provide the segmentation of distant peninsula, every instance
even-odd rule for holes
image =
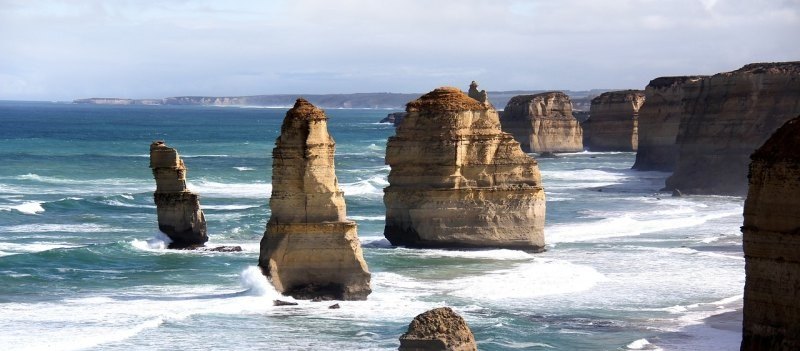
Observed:
[[[353,108],[376,109],[405,109],[405,104],[420,97],[422,93],[353,93],[351,94],[281,94],[221,97],[207,96],[189,96],[169,97],[161,99],[96,98],[75,99],[72,103],[81,104],[110,105],[186,105],[209,106],[247,106],[270,107],[291,107],[299,96],[317,106],[323,108]],[[588,110],[589,101],[594,97],[611,89],[594,89],[583,91],[564,91],[572,100],[575,110]],[[540,93],[548,90],[518,90],[516,91],[509,91],[487,92],[495,106],[502,107],[514,96],[519,95]]]

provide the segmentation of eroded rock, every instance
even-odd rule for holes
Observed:
[[[583,151],[583,134],[581,126],[572,114],[572,104],[569,97],[562,92],[549,92],[533,95],[521,95],[513,97],[505,107],[500,119],[503,131],[510,133],[521,145],[522,151],[540,153],[577,152]]]
[[[645,101],[645,95],[643,91],[637,90],[618,91],[606,92],[591,100],[590,117],[582,124],[584,136],[584,146],[593,151],[636,151],[638,147],[638,117],[639,109]]]
[[[327,129],[327,118],[324,112],[303,99],[298,99],[293,108],[288,111],[281,127],[281,134],[273,151],[272,194],[270,200],[271,215],[261,245],[259,265],[279,292],[300,299],[309,299],[320,297],[348,300],[364,300],[370,292],[370,277],[357,235],[356,224],[346,219],[346,210],[343,194],[338,185],[334,167],[335,144]]]
[[[400,337],[400,351],[438,351],[442,350],[455,351],[477,351],[474,336],[463,318],[448,307],[443,307],[430,310],[415,317],[409,326],[407,332]]]
[[[501,247],[540,251],[544,246],[545,198],[537,162],[523,152],[511,135],[500,130],[498,113],[487,103],[482,103],[468,96],[456,88],[445,87],[436,89],[407,104],[407,117],[388,141],[386,161],[391,167],[388,187],[384,189],[384,202],[386,206],[386,224],[384,235],[394,245],[417,247]]]
[[[188,248],[202,246],[208,239],[205,218],[200,206],[198,195],[188,190],[186,186],[186,175],[187,171],[183,161],[175,149],[167,147],[163,141],[154,141],[150,146],[150,164],[156,183],[156,190],[154,194],[154,199],[157,209],[158,222],[159,230],[169,236],[172,241],[168,248]]]

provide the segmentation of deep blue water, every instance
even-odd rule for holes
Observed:
[[[605,350],[654,348],[692,350],[703,340],[726,350],[738,345],[739,334],[701,327],[703,317],[740,308],[744,276],[740,234],[742,198],[705,196],[673,198],[659,192],[667,173],[630,171],[634,153],[576,153],[539,161],[547,194],[546,253],[534,255],[512,250],[456,251],[391,248],[382,237],[384,208],[381,195],[389,169],[383,162],[386,139],[395,132],[391,125],[375,123],[391,110],[328,110],[329,130],[337,143],[336,170],[347,201],[349,218],[357,221],[366,259],[373,276],[373,294],[364,302],[342,302],[340,310],[330,310],[325,303],[302,302],[298,307],[272,307],[277,294],[255,268],[259,243],[269,214],[272,151],[286,109],[171,106],[104,106],[0,101],[0,337],[4,349],[58,350],[205,349],[346,350],[397,349],[399,336],[414,316],[436,306],[450,305],[466,318],[482,350],[532,349]],[[244,253],[179,252],[160,249],[152,192],[155,187],[148,164],[149,144],[156,139],[178,149],[188,167],[189,188],[200,194],[212,244],[242,245]]]

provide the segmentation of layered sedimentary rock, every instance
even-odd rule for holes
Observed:
[[[184,248],[202,246],[208,239],[205,218],[200,206],[198,195],[191,192],[186,188],[186,167],[175,149],[166,146],[163,141],[154,141],[150,147],[150,164],[156,183],[156,189],[154,196],[157,212],[159,229],[171,238],[170,248]]]
[[[521,95],[513,97],[506,106],[501,116],[501,124],[503,131],[512,134],[521,145],[523,151],[540,153],[573,152],[583,151],[583,134],[581,126],[572,114],[572,104],[569,97],[561,92],[548,92],[534,95]]]
[[[582,124],[584,136],[584,146],[593,151],[636,151],[638,147],[638,116],[639,110],[645,100],[644,92],[639,90],[609,91],[591,100],[590,117]]]
[[[271,215],[261,245],[259,265],[279,292],[299,298],[328,298],[350,300],[364,300],[370,292],[370,277],[357,236],[356,223],[346,220],[346,210],[343,194],[338,185],[334,167],[335,144],[327,129],[327,118],[324,112],[303,99],[298,99],[293,108],[288,111],[281,127],[281,134],[272,153],[273,159],[272,192],[270,200]]]
[[[800,116],[786,123],[753,154],[750,166],[749,189],[745,203],[743,232],[746,279],[744,294],[744,310],[742,350],[800,350],[800,147]]]
[[[430,310],[415,317],[409,326],[407,332],[400,337],[400,351],[473,351],[477,350],[474,336],[463,318],[448,307],[443,307]]]
[[[673,175],[667,179],[666,190],[680,189],[683,193],[744,195],[747,190],[747,174],[748,156],[768,138],[779,126],[800,113],[800,62],[780,63],[763,63],[749,64],[738,70],[714,75],[685,85],[686,95],[684,116],[681,121],[677,138],[679,156]]]
[[[544,234],[545,198],[537,162],[525,154],[510,134],[501,132],[498,115],[488,102],[483,103],[471,98],[456,88],[444,87],[435,90],[407,104],[408,115],[387,143],[386,163],[391,166],[388,187],[384,189],[384,201],[386,208],[386,223],[384,235],[392,244],[416,247],[507,247],[538,251],[544,248]]]
[[[705,77],[701,76],[679,76],[677,77],[660,77],[650,81],[645,90],[645,101],[639,111],[638,122],[638,148],[635,162],[633,169],[645,171],[653,170],[662,171],[673,171],[678,155],[678,147],[676,143],[680,122],[684,112],[685,84],[696,82]]]

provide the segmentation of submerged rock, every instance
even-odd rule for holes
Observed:
[[[303,99],[298,99],[293,108],[288,111],[281,127],[281,133],[273,150],[272,194],[270,200],[271,215],[261,245],[259,265],[279,292],[300,299],[310,299],[321,296],[347,300],[364,300],[370,292],[370,277],[357,235],[356,224],[346,219],[346,210],[343,194],[338,185],[334,167],[335,144],[327,129],[327,118],[324,112]]]
[[[771,134],[787,121],[800,113],[800,62],[749,64],[735,71],[718,74],[686,84],[684,113],[676,140],[679,154],[674,173],[666,180],[666,190],[680,188],[685,194],[713,194],[744,195],[747,191],[747,171],[750,154],[767,140]]]
[[[400,351],[473,351],[477,350],[474,336],[463,318],[448,307],[443,307],[430,310],[415,317],[409,326],[407,332],[400,337]]]
[[[746,280],[744,294],[743,336],[741,350],[800,350],[800,268],[800,151],[800,116],[786,123],[753,154],[750,166],[749,189],[744,209],[744,223],[742,227],[745,259]]]
[[[154,141],[150,146],[150,164],[156,183],[156,190],[153,195],[157,210],[159,230],[169,236],[172,241],[168,248],[184,248],[202,246],[208,240],[206,224],[203,212],[200,207],[198,195],[189,191],[186,186],[186,167],[175,149],[166,146],[163,141]]]
[[[644,171],[672,171],[677,161],[678,153],[677,137],[681,120],[684,113],[684,101],[686,97],[685,85],[706,78],[702,76],[680,76],[678,77],[662,77],[651,80],[645,90],[645,101],[639,111],[638,122],[638,148],[633,169]]]
[[[541,251],[544,247],[545,194],[542,186],[537,162],[523,152],[511,135],[500,130],[498,114],[488,103],[482,103],[468,96],[456,88],[446,87],[436,89],[407,104],[408,115],[387,143],[386,163],[391,166],[388,187],[384,189],[384,202],[386,206],[386,223],[384,235],[394,245],[417,247],[499,247]]]
[[[584,146],[593,151],[636,151],[638,147],[638,117],[639,109],[645,101],[645,93],[640,90],[608,91],[591,100],[590,117],[582,124],[584,136]]]
[[[521,95],[513,97],[505,107],[500,119],[502,130],[512,134],[521,145],[523,151],[539,153],[574,152],[583,151],[583,134],[581,126],[572,114],[572,104],[569,97],[562,92],[548,92],[532,95]]]

